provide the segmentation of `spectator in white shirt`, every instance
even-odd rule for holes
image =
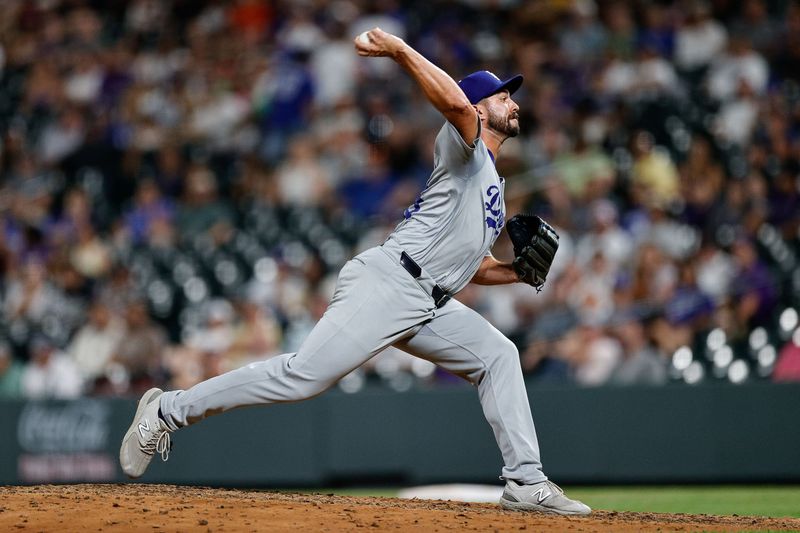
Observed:
[[[617,56],[613,57],[601,75],[600,81],[603,92],[609,96],[623,98],[630,101],[658,99],[664,96],[675,95],[679,92],[679,81],[673,65],[659,54],[653,43],[643,42],[640,46],[636,61],[624,61]]]
[[[23,371],[21,380],[23,395],[29,399],[71,399],[79,397],[83,390],[83,382],[78,367],[67,354],[57,349],[51,340],[41,335],[33,338],[30,344],[30,360]]]
[[[110,360],[119,342],[125,334],[125,326],[123,320],[112,314],[105,302],[95,301],[88,312],[88,321],[75,335],[68,349],[69,353],[78,366],[84,378],[90,382],[103,375]]]
[[[682,27],[678,29],[676,36],[674,59],[677,66],[681,69],[687,71],[693,71],[708,66],[714,57],[724,49],[727,42],[727,33],[723,25],[711,17],[710,9],[706,2],[698,1],[689,10],[689,14]]]
[[[747,84],[755,95],[762,95],[767,87],[769,72],[768,64],[760,54],[753,50],[748,38],[744,36],[738,36],[731,40],[728,51],[714,62],[708,75],[707,81],[709,94],[717,100],[726,101],[736,96],[742,84]]]
[[[714,125],[714,134],[719,139],[743,146],[749,143],[759,115],[759,101],[749,83],[741,78],[738,83],[738,90],[736,98],[726,101],[721,107],[715,118]]]

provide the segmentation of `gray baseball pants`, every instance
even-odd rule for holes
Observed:
[[[239,407],[298,401],[319,395],[347,374],[390,345],[430,361],[476,385],[485,417],[491,426],[504,459],[503,478],[531,485],[547,479],[542,471],[539,448],[516,347],[500,332],[477,313],[454,299],[437,310],[430,295],[433,282],[425,273],[416,280],[399,263],[400,252],[379,246],[366,251],[349,261],[340,272],[335,293],[326,312],[296,353],[285,354],[248,365],[200,383],[187,390],[166,392],[160,398],[161,413],[172,430],[193,424],[209,416]]]

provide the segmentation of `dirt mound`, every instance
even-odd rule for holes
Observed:
[[[590,517],[572,518],[504,511],[495,505],[369,497],[352,497],[316,494],[302,494],[155,485],[128,484],[124,485],[92,485],[0,487],[0,531],[81,531],[86,532],[143,531],[154,532],[177,531],[349,531],[357,529],[407,531],[519,531],[561,530],[583,531],[726,531],[749,530],[800,530],[800,519],[615,512],[597,511]]]

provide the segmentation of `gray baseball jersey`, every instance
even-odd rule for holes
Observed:
[[[434,151],[434,169],[424,190],[404,213],[404,218],[389,238],[420,264],[442,288],[452,293],[460,291],[475,274],[484,256],[489,253],[504,224],[505,211],[503,198],[504,180],[499,177],[488,149],[479,136],[471,147],[466,143],[453,125],[447,122],[441,129],[436,139]]]
[[[431,361],[476,385],[484,414],[494,433],[505,463],[501,477],[532,485],[548,478],[542,472],[537,439],[516,347],[505,336],[474,311],[454,299],[437,309],[431,292],[434,285],[456,292],[469,282],[504,225],[503,186],[484,143],[479,138],[470,148],[452,125],[446,123],[436,139],[435,169],[418,200],[405,212],[404,219],[383,245],[368,250],[351,259],[341,270],[329,308],[296,353],[288,353],[211,378],[184,391],[169,391],[160,397],[161,414],[172,431],[237,407],[297,401],[320,394],[354,369],[390,345]],[[411,256],[422,269],[416,278],[401,263],[402,252]]]

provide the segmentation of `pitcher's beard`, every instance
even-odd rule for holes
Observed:
[[[519,124],[512,125],[509,118],[507,116],[502,118],[496,115],[490,115],[488,121],[488,126],[497,131],[509,137],[516,137],[520,132]]]

